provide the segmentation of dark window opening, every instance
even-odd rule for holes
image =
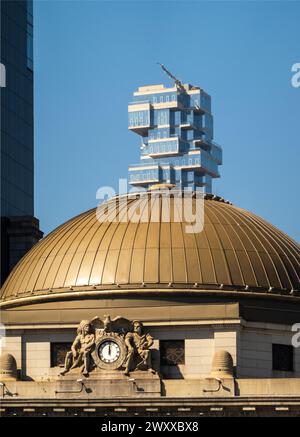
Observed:
[[[185,349],[184,340],[160,340],[160,361],[162,366],[176,366],[180,364],[185,364]]]
[[[60,342],[62,343],[51,343],[51,367],[55,367],[59,366],[60,367],[64,367],[65,362],[65,358],[68,351],[70,351],[72,343],[64,343]]]
[[[272,358],[273,370],[280,371],[291,371],[291,373],[294,369],[294,355],[293,346],[289,345],[277,344],[272,344]]]

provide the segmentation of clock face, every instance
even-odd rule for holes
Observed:
[[[123,364],[126,358],[127,354],[127,348],[123,337],[118,334],[114,333],[103,333],[96,339],[96,346],[92,352],[92,357],[94,362],[99,369],[113,371],[119,369]]]
[[[119,357],[121,352],[119,346],[115,341],[111,340],[107,340],[103,342],[102,342],[99,348],[99,356],[101,360],[105,363],[114,363]]]

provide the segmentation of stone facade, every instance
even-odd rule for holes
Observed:
[[[212,361],[215,352],[222,350],[228,351],[232,355],[236,378],[300,378],[300,348],[294,348],[294,372],[281,372],[272,370],[272,343],[290,345],[292,333],[289,326],[259,323],[252,323],[241,321],[234,324],[214,324],[213,321],[194,326],[187,324],[180,326],[155,326],[147,325],[147,329],[154,339],[154,343],[152,347],[154,366],[161,371],[164,378],[171,379],[193,379],[206,378],[210,376]],[[42,329],[7,329],[6,340],[1,352],[8,352],[14,355],[22,380],[47,380],[55,376],[61,369],[51,367],[51,343],[73,343],[75,327],[55,329],[43,325]],[[160,366],[160,342],[165,340],[184,340],[184,352],[185,358],[184,363],[176,366]]]

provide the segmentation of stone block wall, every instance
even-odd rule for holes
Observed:
[[[235,377],[240,378],[300,378],[300,348],[294,348],[294,372],[280,372],[272,370],[272,343],[290,345],[292,333],[290,327],[282,325],[253,324],[249,323],[244,326],[237,324],[218,324],[208,323],[199,325],[178,325],[145,327],[154,338],[153,353],[154,368],[159,369],[160,365],[160,341],[165,340],[183,340],[185,349],[185,362],[176,366],[162,366],[161,371],[164,378],[177,379],[193,379],[206,378],[210,376],[212,361],[215,351],[226,350],[232,355],[234,364],[236,368]],[[76,328],[74,328],[7,330],[2,352],[8,352],[15,356],[19,372],[22,368],[22,379],[27,380],[47,380],[59,372],[60,368],[51,368],[51,342],[71,343],[74,339],[76,334]]]

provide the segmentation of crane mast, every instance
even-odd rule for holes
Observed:
[[[158,62],[158,65],[160,65],[162,69],[168,76],[169,77],[173,80],[174,80],[176,86],[178,90],[182,92],[186,92],[185,88],[181,81],[174,76],[164,65]]]

